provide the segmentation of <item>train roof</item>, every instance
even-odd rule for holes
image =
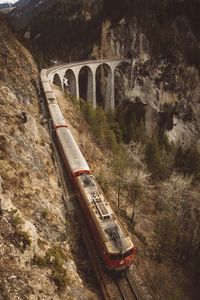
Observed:
[[[42,82],[44,81],[48,81],[47,74],[47,70],[46,69],[42,69],[40,73],[40,77]]]
[[[61,126],[67,126],[66,122],[59,107],[57,103],[57,100],[56,103],[52,103],[48,105],[51,118],[51,119],[53,123],[53,127],[55,128]],[[53,99],[52,101],[54,101]]]
[[[105,246],[110,254],[122,254],[133,248],[133,244],[131,240],[126,232],[121,225],[119,221],[108,202],[105,197],[101,189],[95,179],[93,175],[88,175],[84,174],[76,178],[78,185],[82,192],[84,196],[84,200],[86,201],[91,213],[91,215],[95,223],[101,237],[104,242]]]
[[[49,81],[42,81],[42,85],[43,87],[44,93],[51,92],[52,92],[52,91]]]
[[[51,91],[47,92],[46,93],[46,98],[48,102],[48,104],[53,103],[59,104],[57,102],[57,100],[53,92]]]
[[[71,133],[69,129],[67,128],[57,128],[56,131],[58,139],[62,147],[62,150],[65,157],[70,168],[70,169],[74,176],[78,173],[83,171],[90,172],[90,169],[78,146]]]

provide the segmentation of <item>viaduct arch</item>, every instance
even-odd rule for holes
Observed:
[[[50,82],[54,83],[60,86],[62,90],[67,89],[70,94],[74,97],[78,99],[80,98],[80,76],[83,71],[87,74],[86,87],[87,101],[91,102],[95,109],[97,105],[97,94],[96,90],[97,84],[96,76],[99,69],[106,66],[107,70],[107,74],[105,88],[104,98],[105,106],[105,110],[108,111],[109,109],[114,110],[115,108],[115,83],[114,78],[117,67],[124,63],[129,65],[131,64],[130,60],[120,59],[122,60],[100,60],[77,62],[71,63],[54,67],[47,70],[47,74]],[[66,78],[68,83],[67,86],[64,83],[66,80]]]

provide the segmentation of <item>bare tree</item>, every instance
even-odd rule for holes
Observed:
[[[181,176],[173,173],[167,182],[162,183],[160,190],[160,195],[158,200],[160,201],[161,209],[158,227],[159,228],[158,233],[163,249],[170,249],[175,256],[184,261],[194,261],[198,260],[198,264],[200,264],[200,204],[199,193],[200,187],[196,187],[192,186],[192,178]]]
[[[130,184],[128,190],[128,198],[131,200],[132,204],[132,210],[131,221],[134,225],[135,213],[135,208],[136,202],[143,199],[144,195],[144,188],[140,182],[139,182],[138,178],[134,178],[134,179]]]

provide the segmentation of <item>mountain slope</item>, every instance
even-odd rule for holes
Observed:
[[[0,300],[51,299],[76,299],[81,297],[85,299],[96,299],[97,295],[91,283],[91,277],[86,284],[83,280],[84,274],[88,272],[89,267],[85,261],[84,251],[77,241],[79,235],[76,221],[66,223],[62,192],[54,160],[52,158],[53,154],[47,128],[44,123],[39,106],[38,87],[39,73],[31,54],[16,40],[0,15],[0,31],[1,35],[0,52],[0,226],[1,230],[0,235]],[[66,224],[68,228],[68,234],[66,234]],[[73,226],[73,232],[70,227]]]
[[[12,4],[8,2],[9,3],[0,3],[0,10],[5,9],[7,9],[11,7],[12,5]]]
[[[93,45],[97,43],[101,32],[101,16],[99,13],[99,8],[98,1],[93,5],[84,5],[83,1],[74,1],[71,3],[62,1],[57,3],[47,10],[42,12],[35,17],[30,24],[31,42],[32,48],[37,57],[37,51],[39,52],[41,57],[48,63],[51,59],[56,59],[65,61],[86,59],[86,58],[90,57],[92,51]]]
[[[14,6],[14,8],[11,13],[8,14],[8,18],[15,29],[16,30],[20,30],[25,27],[29,25],[33,17],[42,11],[46,10],[50,7],[55,4],[56,0],[19,0]]]

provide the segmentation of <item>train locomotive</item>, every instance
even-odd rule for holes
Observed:
[[[43,69],[40,75],[45,98],[48,110],[59,146],[63,157],[64,163],[72,180],[82,209],[88,226],[98,249],[101,256],[107,269],[114,271],[120,271],[129,267],[132,263],[135,256],[135,248],[130,238],[112,209],[97,182],[70,131],[60,109],[54,94],[49,83],[47,75],[47,70]]]

